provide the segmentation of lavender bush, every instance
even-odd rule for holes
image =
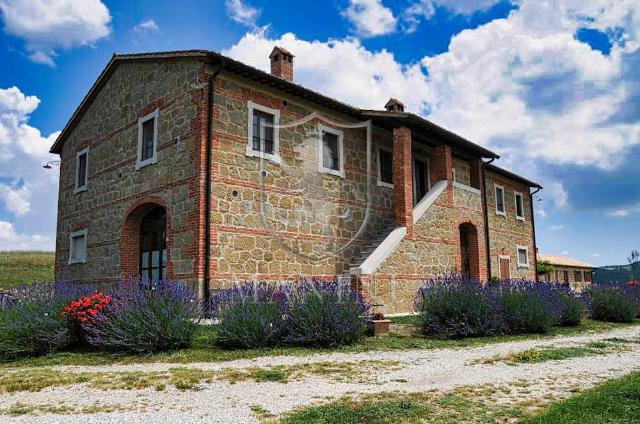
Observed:
[[[13,358],[26,355],[38,355],[62,349],[70,345],[76,341],[76,334],[65,318],[60,316],[60,312],[70,300],[89,294],[92,290],[85,286],[69,282],[45,282],[26,285],[4,292],[0,299],[0,357],[7,358]]]
[[[94,320],[88,321],[81,326],[86,340],[90,345],[113,350],[122,350],[137,353],[148,353],[181,348],[188,346],[197,327],[201,309],[201,305],[193,291],[181,283],[166,281],[152,281],[143,280],[123,283],[111,293],[112,301],[108,308]]]
[[[587,292],[591,302],[591,316],[593,319],[605,321],[630,323],[636,318],[640,316],[640,286],[624,284],[622,285],[596,285],[591,287]]]
[[[212,317],[218,321],[219,343],[232,347],[252,348],[288,344],[293,345],[327,347],[353,343],[364,335],[369,306],[350,286],[337,282],[306,281],[298,284],[245,283],[219,292],[213,296],[211,304]]]
[[[284,319],[286,300],[286,294],[283,288],[263,283],[245,283],[229,289],[219,291],[211,298],[210,311],[213,318],[217,319],[218,341],[224,346],[238,348],[249,348],[273,346],[277,344],[282,340],[284,333]]]
[[[415,301],[416,309],[420,313],[424,334],[446,339],[494,335],[506,332],[506,326],[499,313],[498,302],[493,290],[480,284],[476,281],[465,279],[453,274],[426,281],[419,290]]]
[[[423,330],[425,334],[443,338],[457,338],[503,334],[538,332],[547,332],[553,325],[578,325],[584,314],[584,303],[564,284],[515,280],[506,280],[485,285],[478,281],[454,275],[449,275],[426,281],[418,292],[415,305],[422,318]]]
[[[284,341],[289,344],[304,346],[331,347],[354,343],[364,336],[369,312],[369,306],[357,292],[351,289],[350,285],[336,281],[327,282],[317,281],[306,281],[293,287],[289,298],[288,313],[286,321],[286,333]]]

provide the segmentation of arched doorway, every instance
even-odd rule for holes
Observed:
[[[460,251],[460,272],[464,275],[476,279],[480,278],[479,266],[480,262],[478,246],[478,236],[476,227],[469,222],[460,224],[459,229]]]
[[[142,278],[152,280],[159,280],[167,277],[166,269],[167,265],[166,221],[166,209],[160,206],[157,206],[145,215],[142,219],[140,226],[140,254],[139,273]]]
[[[125,214],[121,231],[120,244],[120,265],[119,270],[123,279],[136,278],[141,277],[154,279],[158,278],[167,279],[173,278],[169,255],[172,244],[171,233],[171,221],[164,200],[160,198],[151,196],[140,199],[131,205]]]

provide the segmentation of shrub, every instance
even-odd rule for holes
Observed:
[[[212,297],[210,306],[212,317],[218,320],[217,326],[219,343],[228,347],[251,348],[273,346],[281,341],[284,333],[285,297],[280,288],[263,283],[246,283],[217,293]]]
[[[7,358],[13,358],[25,355],[38,355],[63,349],[76,341],[76,334],[65,317],[60,314],[63,307],[72,299],[90,293],[90,289],[85,286],[68,282],[49,282],[47,283],[35,283],[21,286],[3,293],[0,303],[0,356]]]
[[[500,297],[500,303],[503,310],[504,318],[510,333],[514,334],[519,333],[546,333],[554,323],[553,316],[550,310],[549,305],[545,305],[543,298],[540,294],[526,285],[520,286],[514,286],[508,283]]]
[[[479,281],[464,279],[458,276],[444,276],[425,282],[418,292],[415,304],[417,311],[420,313],[424,334],[446,339],[493,335],[505,332],[505,327],[499,316],[495,297],[491,294],[491,289],[483,287]]]
[[[583,317],[585,315],[586,307],[583,297],[572,294],[560,293],[558,297],[562,305],[562,313],[560,317],[556,322],[556,325],[563,326],[576,326],[580,325]]]
[[[357,292],[351,289],[350,285],[336,281],[329,282],[313,281],[307,281],[303,283],[294,285],[291,289],[289,298],[285,342],[292,345],[323,347],[333,347],[353,343],[364,336],[369,313],[369,306]]]
[[[616,285],[614,286],[594,286],[589,289],[587,293],[591,300],[591,315],[593,319],[605,321],[631,323],[637,316],[640,311],[638,299],[638,290],[630,286],[622,286]]]
[[[148,353],[181,348],[189,345],[196,328],[200,314],[200,303],[192,290],[180,283],[165,281],[149,281],[143,280],[123,283],[111,294],[111,303],[104,310],[82,324],[82,330],[88,343],[98,347],[115,350],[122,350],[138,353]]]

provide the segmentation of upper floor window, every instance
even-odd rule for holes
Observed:
[[[158,111],[157,108],[154,112],[138,120],[138,147],[136,169],[140,169],[140,168],[157,162],[157,139],[158,117]]]
[[[380,148],[378,151],[378,185],[393,188],[393,173],[392,152],[384,148]]]
[[[76,153],[76,161],[75,184],[74,193],[76,193],[87,190],[88,178],[88,159],[89,149],[87,148]]]
[[[344,178],[344,166],[343,135],[342,131],[319,124],[318,129],[318,133],[320,134],[319,147],[319,172],[327,173],[339,176]]]
[[[260,157],[279,163],[280,163],[279,148],[279,126],[280,114],[279,110],[270,108],[248,101],[248,141],[246,151],[247,156]]]
[[[529,267],[529,262],[528,247],[526,246],[518,246],[517,249],[517,255],[518,267],[530,268]]]
[[[515,202],[516,218],[520,220],[525,220],[524,211],[523,197],[522,193],[518,192],[515,192]]]
[[[499,185],[495,184],[495,203],[496,213],[499,215],[506,216],[505,200],[504,191],[504,187]]]
[[[70,233],[69,260],[69,264],[80,263],[86,263],[86,249],[87,229],[77,231]]]

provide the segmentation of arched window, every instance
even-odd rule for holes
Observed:
[[[158,206],[145,215],[141,221],[140,232],[140,276],[144,279],[157,280],[166,278],[167,252],[166,235],[166,210],[162,207]]]

